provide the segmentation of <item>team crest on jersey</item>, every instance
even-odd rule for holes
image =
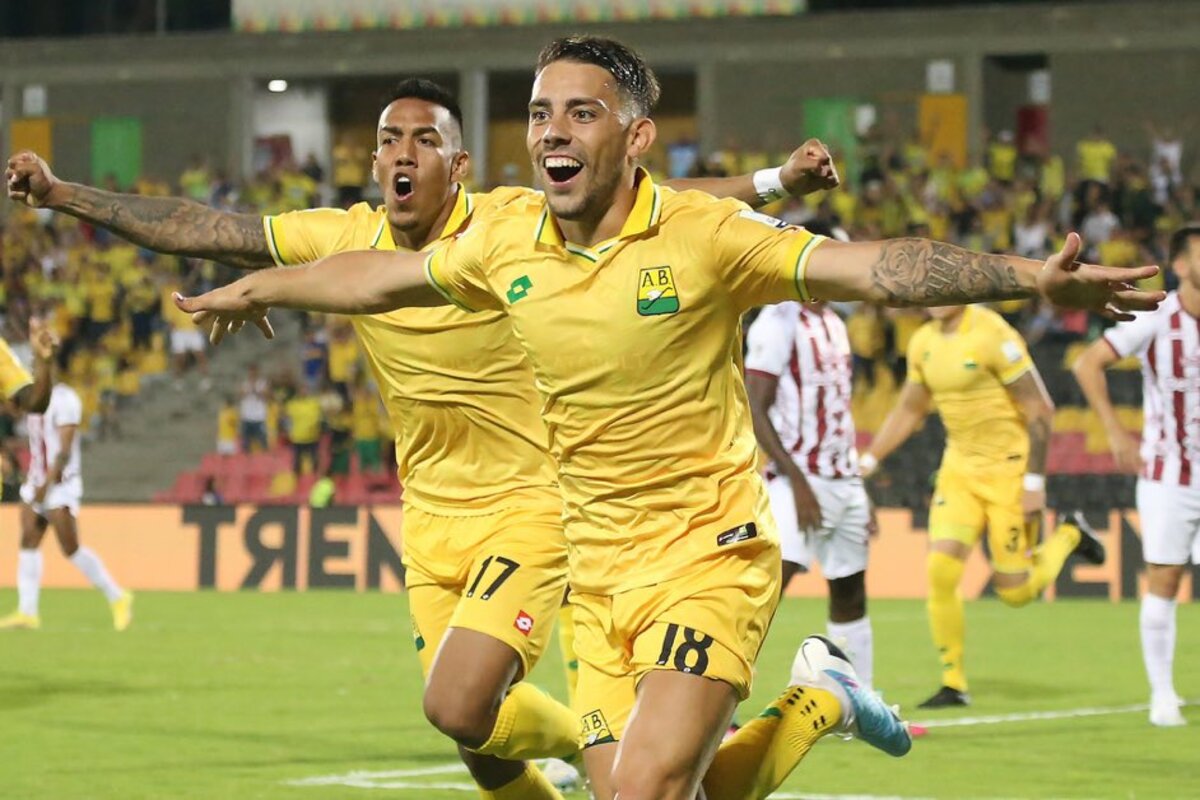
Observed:
[[[583,748],[616,741],[606,719],[601,711],[597,709],[581,716]]]
[[[676,313],[680,308],[680,302],[671,266],[660,266],[640,269],[638,280],[638,286],[636,303],[637,313],[642,316],[666,315]]]

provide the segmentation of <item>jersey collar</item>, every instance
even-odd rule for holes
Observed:
[[[438,245],[458,232],[470,217],[473,211],[473,202],[469,193],[462,184],[458,184],[454,206],[438,238],[430,242],[423,250],[427,250]],[[370,247],[371,249],[390,250],[397,250],[396,246],[392,237],[385,212]]]
[[[655,183],[646,169],[638,166],[636,173],[637,192],[634,205],[619,234],[590,248],[565,241],[557,224],[550,212],[548,203],[543,209],[535,229],[535,242],[563,248],[569,252],[593,262],[624,239],[641,234],[660,223],[662,204],[660,187]]]

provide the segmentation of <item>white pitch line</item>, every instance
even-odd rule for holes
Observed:
[[[1148,705],[1143,703],[1118,706],[1098,707],[1044,711],[1025,712],[946,719],[938,719],[926,721],[914,721],[912,724],[928,728],[942,728],[1000,724],[1016,722],[1067,719],[1122,714],[1147,711]],[[1192,704],[1196,701],[1186,701],[1185,705]]]

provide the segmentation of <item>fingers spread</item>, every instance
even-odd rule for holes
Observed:
[[[266,339],[270,340],[275,338],[275,334],[272,325],[265,315],[254,320],[255,324]]]

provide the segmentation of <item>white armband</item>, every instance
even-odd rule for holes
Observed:
[[[1041,492],[1046,490],[1046,479],[1044,475],[1033,473],[1026,473],[1023,478],[1023,487],[1025,491],[1032,492]]]
[[[771,203],[783,198],[788,195],[781,181],[782,166],[777,168],[761,169],[753,173],[753,182],[755,190],[760,200],[765,204]]]
[[[875,471],[878,466],[878,461],[875,456],[868,452],[859,456],[859,473],[864,476],[869,476]]]

